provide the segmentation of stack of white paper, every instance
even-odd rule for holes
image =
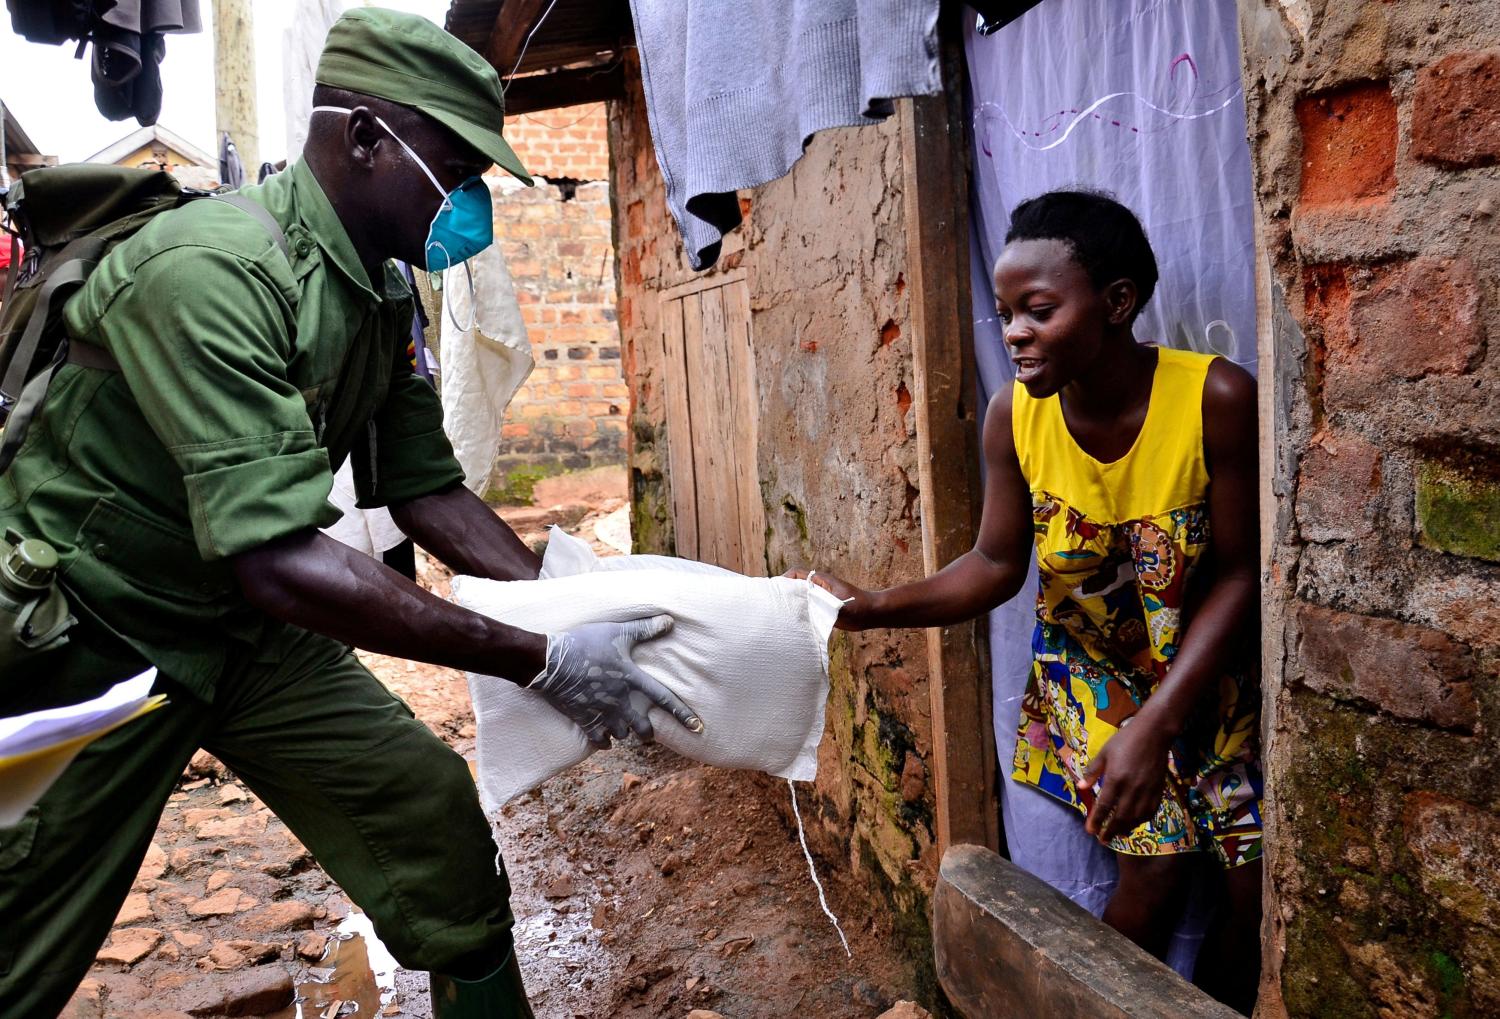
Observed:
[[[13,717],[0,718],[0,827],[12,826],[40,798],[83,747],[116,728],[161,706],[167,695],[150,693],[157,674],[154,668],[133,678],[117,684],[103,695],[83,703],[53,708]]]

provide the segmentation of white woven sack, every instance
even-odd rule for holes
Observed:
[[[658,708],[649,712],[659,742],[676,752],[712,766],[758,770],[797,781],[814,779],[828,693],[828,641],[841,603],[816,584],[784,578],[751,578],[703,564],[657,556],[628,556],[598,559],[587,545],[553,528],[540,580],[508,582],[458,576],[452,584],[452,599],[465,608],[536,632],[554,632],[588,622],[619,621],[666,612],[676,620],[669,634],[636,647],[634,661],[688,704],[704,722],[704,732],[693,734]],[[594,751],[580,729],[537,694],[494,676],[468,675],[477,728],[478,776],[483,805],[490,811],[588,757]]]

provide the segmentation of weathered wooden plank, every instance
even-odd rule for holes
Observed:
[[[722,518],[723,488],[719,478],[719,464],[722,457],[718,438],[722,433],[715,390],[720,381],[712,371],[709,354],[706,350],[702,293],[688,296],[681,301],[683,311],[685,359],[689,378],[692,454],[694,466],[699,540],[697,559],[725,566],[720,536]]]
[[[715,271],[697,275],[681,283],[670,286],[660,291],[662,299],[676,299],[692,294],[746,280],[748,274],[741,268],[725,272]]]
[[[735,482],[738,505],[741,560],[740,571],[757,577],[766,571],[765,548],[765,511],[760,490],[758,452],[758,389],[754,358],[748,284],[743,278],[722,287],[727,331],[726,338],[730,367],[729,384],[732,392],[736,426],[734,437],[736,456]]]
[[[742,566],[740,531],[740,506],[736,484],[739,456],[740,434],[731,382],[732,364],[729,349],[729,332],[725,317],[723,287],[700,292],[703,327],[702,332],[704,373],[710,384],[704,399],[712,402],[713,428],[697,433],[705,439],[706,453],[711,464],[715,499],[713,521],[716,556],[715,563],[738,571]]]
[[[930,574],[971,549],[977,529],[979,501],[976,393],[969,282],[967,169],[959,139],[963,139],[960,104],[948,98],[960,95],[958,58],[950,46],[944,72],[954,82],[945,94],[900,102],[911,321],[914,391],[924,568]],[[941,850],[963,842],[998,848],[1000,835],[989,672],[978,625],[971,623],[929,631],[929,671],[938,844]]]
[[[685,357],[683,310],[683,301],[661,302],[664,358],[664,380],[667,421],[667,442],[676,554],[688,558],[698,558],[699,544],[692,427],[690,409],[689,374]]]
[[[944,855],[933,900],[933,940],[938,978],[951,1003],[968,1019],[1035,1016],[1050,1019],[1233,1019],[1239,1014],[1182,979],[1174,971],[1049,886],[981,846],[956,846]]]

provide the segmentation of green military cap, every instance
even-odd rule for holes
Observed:
[[[529,185],[533,180],[502,135],[504,98],[497,72],[478,53],[427,19],[419,16],[380,8],[354,8],[341,15],[330,30],[315,74],[316,83],[372,96],[420,110],[454,132],[488,158]]]

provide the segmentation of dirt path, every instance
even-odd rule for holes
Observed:
[[[495,828],[513,886],[517,947],[538,1019],[685,1017],[699,1009],[731,1019],[870,1019],[908,995],[909,967],[893,949],[890,931],[834,866],[819,866],[830,901],[850,939],[851,960],[821,910],[795,837],[772,804],[789,796],[784,783],[696,766],[662,749],[621,746],[593,758],[504,810]],[[76,1019],[172,1019],[226,1015],[306,1019],[356,1015],[427,1019],[426,974],[394,971],[346,898],[277,819],[210,756],[201,754],[172,795],[150,852],[108,943],[65,1014]],[[472,761],[474,732],[465,679],[450,671],[371,655],[366,661],[433,731]],[[502,512],[523,537],[538,538],[553,519],[589,539],[618,532],[619,492],[573,481],[543,507]],[[421,580],[441,593],[447,585],[442,569],[423,562]]]

